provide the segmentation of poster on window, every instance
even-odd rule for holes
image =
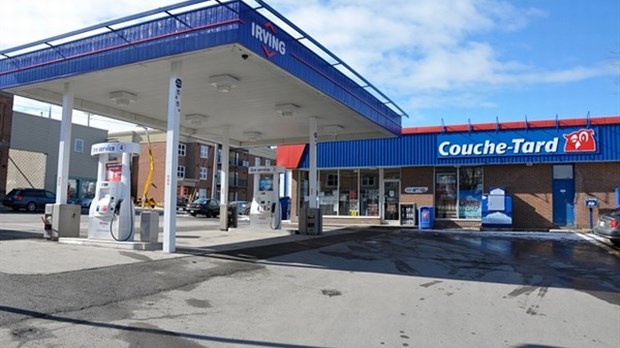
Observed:
[[[468,219],[481,219],[481,207],[482,193],[481,191],[465,190],[461,190],[459,193],[459,218]]]

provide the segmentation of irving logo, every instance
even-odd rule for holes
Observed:
[[[581,129],[571,133],[562,135],[566,140],[564,147],[564,152],[592,152],[596,151],[596,140],[594,136],[594,131],[591,129]]]
[[[267,58],[271,58],[277,54],[278,52],[281,56],[286,54],[286,46],[285,42],[280,39],[276,36],[276,28],[270,21],[261,26],[253,22],[252,21],[251,32],[252,36],[256,39],[261,42],[261,46],[264,53]]]

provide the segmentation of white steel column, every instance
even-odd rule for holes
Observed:
[[[169,87],[167,119],[166,153],[165,168],[164,201],[163,251],[171,253],[176,250],[176,207],[177,185],[178,155],[179,134],[180,128],[181,94],[182,84],[181,75],[182,61],[175,61],[171,63],[171,68],[169,78]]]
[[[58,157],[57,179],[56,190],[56,204],[67,204],[68,182],[71,144],[71,133],[72,117],[74,98],[74,89],[70,82],[65,82],[62,109],[62,116],[60,128],[60,133]]]
[[[220,184],[221,182],[220,191],[220,231],[227,231],[227,215],[229,180],[229,130],[230,132],[229,126],[225,126],[222,132],[223,140],[222,144],[221,163],[221,171]]]
[[[317,132],[317,117],[311,117],[309,124],[309,204],[308,208],[318,208],[317,195],[317,154],[316,156],[317,140],[318,135]]]
[[[213,154],[213,166],[212,181],[212,185],[210,198],[214,199],[216,198],[217,188],[217,184],[218,162],[218,153],[219,145],[217,144],[213,144],[214,151]]]

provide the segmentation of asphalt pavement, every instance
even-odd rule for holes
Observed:
[[[176,253],[119,248],[120,243],[76,244],[74,240],[45,241],[39,214],[0,214],[0,346],[18,348],[48,346],[79,347],[403,347],[618,347],[620,343],[620,256],[618,250],[600,243],[587,234],[568,232],[441,231],[379,226],[325,226],[322,236],[297,235],[295,224],[284,223],[282,230],[255,230],[245,221],[227,231],[220,231],[218,220],[177,215]],[[82,214],[80,237],[86,239],[88,218]]]
[[[142,245],[139,234],[140,216],[136,216],[136,234],[134,238],[135,243],[127,243],[111,241],[88,241],[88,214],[82,214],[80,221],[80,238],[68,238],[60,237],[58,241],[43,239],[44,226],[41,220],[42,213],[2,213],[0,217],[0,272],[10,274],[49,274],[89,269],[141,262],[177,258],[200,254],[219,253],[223,251],[298,241],[315,237],[297,233],[297,225],[286,221],[282,223],[282,229],[276,230],[251,228],[247,217],[240,216],[237,228],[230,227],[227,231],[220,231],[218,219],[191,216],[182,214],[177,215],[176,232],[176,251],[172,253],[162,252],[163,228],[163,216],[160,216],[158,243],[149,245],[151,250],[135,250],[135,244]],[[350,232],[351,228],[340,226],[324,226],[324,234],[336,234]]]

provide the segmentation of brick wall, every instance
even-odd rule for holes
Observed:
[[[8,159],[11,140],[12,111],[13,107],[13,97],[12,95],[0,92],[0,199],[6,195],[6,187],[8,168]]]
[[[401,173],[401,202],[406,203],[415,203],[417,207],[424,205],[434,206],[434,182],[433,178],[434,174],[434,167],[409,167],[407,168],[402,168]],[[404,189],[408,187],[427,187],[428,191],[426,193],[414,194],[410,194],[404,193]]]
[[[512,196],[513,221],[514,229],[547,229],[553,227],[552,218],[552,165],[546,164],[535,164],[530,166],[523,164],[509,165],[486,166],[484,169],[484,194],[488,193],[492,188],[501,187],[506,190],[506,193]]]
[[[620,162],[604,162],[602,163],[593,163],[575,164],[574,168],[576,197],[575,198],[575,206],[576,210],[575,217],[575,222],[578,228],[589,228],[589,209],[585,207],[585,197],[598,197],[599,205],[598,209],[593,209],[593,220],[595,224],[599,213],[605,213],[610,211],[615,208],[615,188],[620,186]]]

